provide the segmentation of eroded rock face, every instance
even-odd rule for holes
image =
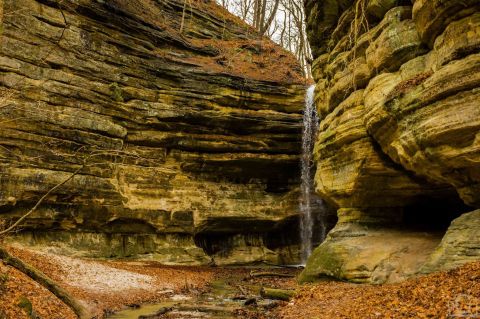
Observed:
[[[472,212],[466,213],[454,220],[442,240],[440,244],[422,267],[421,271],[428,272],[441,268],[452,268],[461,265],[467,261],[477,261],[480,257],[480,251],[478,248],[480,245],[480,239],[478,235],[480,232],[480,210],[476,210]]]
[[[298,256],[298,243],[295,233],[297,210],[301,117],[305,87],[294,58],[273,44],[258,38],[243,24],[211,2],[192,2],[182,23],[183,2],[140,0],[73,1],[5,0],[3,5],[4,15],[0,54],[0,217],[7,220],[19,217],[44,195],[48,195],[37,210],[27,219],[17,240],[31,244],[58,245],[67,252],[71,248],[92,256],[129,256],[149,254],[166,263],[209,263],[213,257],[223,264],[265,261],[276,263],[295,262]],[[213,245],[209,239],[224,236],[229,244],[211,251],[207,248]],[[68,179],[65,184],[48,193],[57,184]]]
[[[480,206],[480,147],[478,135],[480,131],[480,9],[477,1],[414,1],[413,7],[410,1],[308,1],[305,6],[313,10],[308,19],[309,38],[314,49],[313,73],[317,84],[316,96],[317,108],[323,116],[315,149],[317,165],[316,188],[320,195],[338,208],[339,221],[326,240],[314,253],[303,275],[305,281],[324,276],[333,276],[359,282],[380,282],[400,280],[421,270],[428,271],[448,268],[479,257],[480,246],[466,234],[458,235],[459,228],[478,229],[478,219],[459,216]],[[430,256],[450,222],[458,216],[445,236],[434,257]],[[454,240],[465,241],[455,252]],[[320,35],[321,30],[329,31]]]

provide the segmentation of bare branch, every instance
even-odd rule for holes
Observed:
[[[85,166],[85,164],[81,166],[76,170],[67,178],[53,187],[43,195],[29,211],[18,219],[16,222],[4,230],[0,231],[0,236],[6,235],[8,233],[12,231],[17,227],[38,208],[47,197],[56,190],[58,189],[69,181],[82,170]]]

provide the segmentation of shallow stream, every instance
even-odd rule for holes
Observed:
[[[159,303],[141,305],[140,307],[127,309],[116,313],[108,317],[111,319],[134,319],[143,318],[147,319],[160,318],[216,318],[220,319],[231,318],[235,318],[234,311],[243,306],[244,300],[233,300],[235,292],[231,291],[230,287],[223,282],[217,281],[210,284],[211,290],[205,293],[202,293],[197,296],[179,294],[171,296],[171,298]],[[165,312],[164,317],[155,314],[160,312]]]
[[[161,302],[150,304],[145,304],[138,307],[131,307],[108,316],[109,319],[138,319],[183,318],[187,319],[200,318],[226,319],[233,318],[242,318],[245,312],[256,312],[265,313],[275,308],[279,303],[279,301],[261,298],[259,294],[260,287],[267,283],[267,285],[277,279],[268,279],[270,282],[260,279],[251,279],[247,281],[241,276],[232,275],[231,277],[217,279],[211,282],[205,290],[200,291],[196,291],[192,287],[192,291],[179,294],[173,294]],[[282,285],[282,278],[277,281]]]

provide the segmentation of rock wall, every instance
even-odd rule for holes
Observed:
[[[315,148],[317,170],[315,179],[317,192],[338,209],[339,221],[324,243],[315,250],[302,276],[302,280],[312,280],[330,276],[360,282],[382,282],[399,280],[419,272],[449,268],[470,260],[479,259],[480,247],[472,234],[478,232],[479,218],[462,214],[480,207],[480,2],[473,0],[469,1],[417,0],[413,1],[391,0],[306,0],[305,5],[308,13],[307,30],[314,54],[313,73],[317,84],[316,103],[322,118]]]
[[[25,213],[43,196],[47,195],[38,208],[25,222],[19,234],[11,239],[33,245],[56,246],[64,251],[93,256],[121,257],[144,255],[166,263],[229,264],[257,262],[285,263],[296,262],[298,258],[297,211],[301,117],[305,86],[294,58],[272,43],[256,36],[252,30],[212,2],[192,1],[184,8],[184,1],[124,0],[5,0],[0,66],[0,218],[8,223]]]

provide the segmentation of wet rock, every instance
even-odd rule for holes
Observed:
[[[257,301],[256,298],[247,298],[249,299],[245,300],[244,305],[247,306],[255,306],[257,305]]]

